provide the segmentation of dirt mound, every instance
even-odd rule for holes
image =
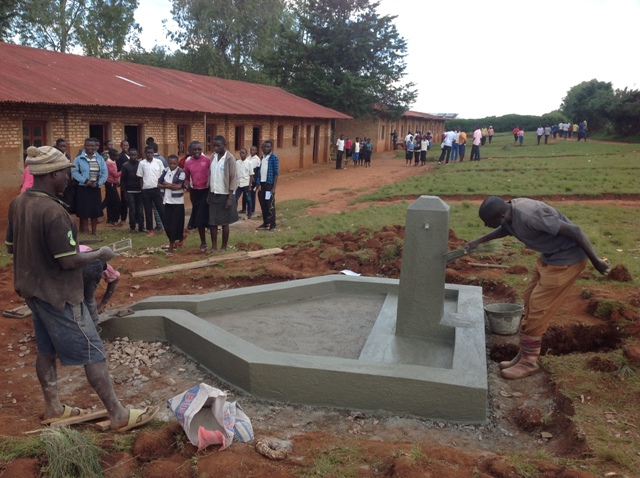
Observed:
[[[513,421],[519,429],[528,432],[536,431],[542,429],[545,423],[541,410],[531,407],[525,406],[512,409],[507,415],[509,419]]]
[[[588,326],[577,324],[573,324],[567,327],[563,327],[551,326],[547,331],[543,337],[542,346],[542,354],[563,355],[578,352],[582,353],[591,352],[602,352],[615,350],[619,347],[625,334],[620,328],[610,323],[600,325]]]
[[[516,265],[509,267],[505,272],[509,274],[518,275],[520,275],[527,274],[529,271],[527,267],[523,265]]]
[[[586,362],[586,368],[593,371],[601,372],[605,372],[609,373],[614,372],[619,368],[612,360],[597,356],[589,358]]]
[[[496,362],[509,361],[513,359],[517,355],[519,351],[519,346],[515,344],[509,343],[500,343],[502,344],[497,344],[491,347],[489,355],[490,359]]]
[[[145,462],[168,457],[174,454],[176,450],[176,436],[182,433],[180,425],[176,423],[170,426],[159,429],[141,433],[137,438],[133,446],[133,453],[140,461]]]
[[[622,264],[618,264],[612,269],[608,275],[609,279],[614,281],[621,282],[632,282],[633,278],[627,268]]]

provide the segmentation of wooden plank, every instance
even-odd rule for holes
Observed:
[[[492,268],[507,269],[511,266],[493,264],[475,263],[470,263],[467,263],[471,266],[477,267]]]
[[[27,317],[31,315],[31,311],[27,305],[22,305],[17,307],[3,311],[2,316],[10,318],[23,318]]]
[[[252,259],[279,254],[284,251],[279,248],[274,248],[255,251],[233,253],[216,255],[203,260],[158,268],[149,270],[132,272],[131,274],[134,278],[151,276],[200,268],[216,264],[222,262],[228,262]]]
[[[49,425],[51,427],[59,427],[81,423],[87,422],[101,418],[109,416],[106,410],[101,410],[96,412],[75,416],[69,418],[58,420],[54,422]]]

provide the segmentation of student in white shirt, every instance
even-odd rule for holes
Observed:
[[[158,186],[163,192],[164,216],[164,224],[165,232],[169,240],[169,249],[166,256],[172,256],[174,249],[181,246],[185,238],[184,233],[185,214],[184,199],[184,191],[185,173],[178,165],[179,158],[175,155],[169,155],[167,159],[168,166],[162,174],[158,182]]]
[[[236,161],[237,187],[235,193],[236,204],[241,195],[242,197],[242,208],[240,213],[246,213],[248,220],[251,216],[250,212],[251,208],[251,198],[249,194],[249,190],[250,186],[253,182],[253,168],[252,161],[247,156],[247,152],[246,148],[242,148],[239,153],[241,158]]]
[[[209,207],[209,226],[212,242],[211,253],[217,252],[217,237],[218,225],[222,230],[222,238],[221,251],[226,251],[230,230],[230,224],[238,221],[237,204],[235,198],[235,191],[237,187],[236,173],[237,173],[236,161],[234,157],[226,148],[226,139],[222,136],[215,136],[213,146],[215,153],[212,157],[210,169],[209,192],[207,200]]]
[[[161,221],[164,215],[164,207],[162,201],[162,196],[158,187],[158,181],[164,170],[164,166],[160,160],[154,157],[154,151],[152,146],[147,146],[144,151],[145,155],[145,159],[141,160],[138,165],[137,176],[142,178],[142,195],[147,233],[150,237],[154,235],[153,218],[153,209],[152,205],[155,205]]]
[[[255,213],[255,209],[257,201],[257,189],[259,185],[256,182],[256,170],[261,167],[261,160],[258,154],[258,147],[253,145],[250,149],[250,160],[252,164],[253,175],[251,180],[250,191],[249,195],[251,199],[250,207],[247,208],[247,219],[251,218]]]

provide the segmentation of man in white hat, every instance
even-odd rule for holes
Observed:
[[[107,367],[103,345],[84,302],[83,267],[96,260],[108,261],[114,257],[113,251],[106,246],[95,251],[80,253],[78,249],[76,224],[66,210],[66,204],[57,197],[64,191],[72,165],[65,155],[53,147],[28,147],[26,163],[34,177],[33,187],[13,200],[10,206],[6,239],[7,252],[13,254],[15,291],[24,299],[31,310],[37,345],[36,373],[44,394],[45,406],[42,424],[49,424],[62,419],[81,414],[80,410],[61,403],[58,396],[56,358],[64,365],[83,365],[90,384],[106,407],[112,430],[121,431],[148,423],[158,411],[158,407],[148,407],[143,410],[128,410],[122,406],[115,393]]]

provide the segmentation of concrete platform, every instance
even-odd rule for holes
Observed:
[[[101,322],[103,338],[128,336],[131,340],[166,341],[228,383],[258,397],[270,400],[364,410],[379,410],[458,422],[484,422],[487,416],[487,384],[484,327],[481,287],[445,285],[444,309],[437,338],[396,335],[399,281],[392,279],[339,276],[314,278],[199,295],[153,297],[133,305],[136,315]]]

